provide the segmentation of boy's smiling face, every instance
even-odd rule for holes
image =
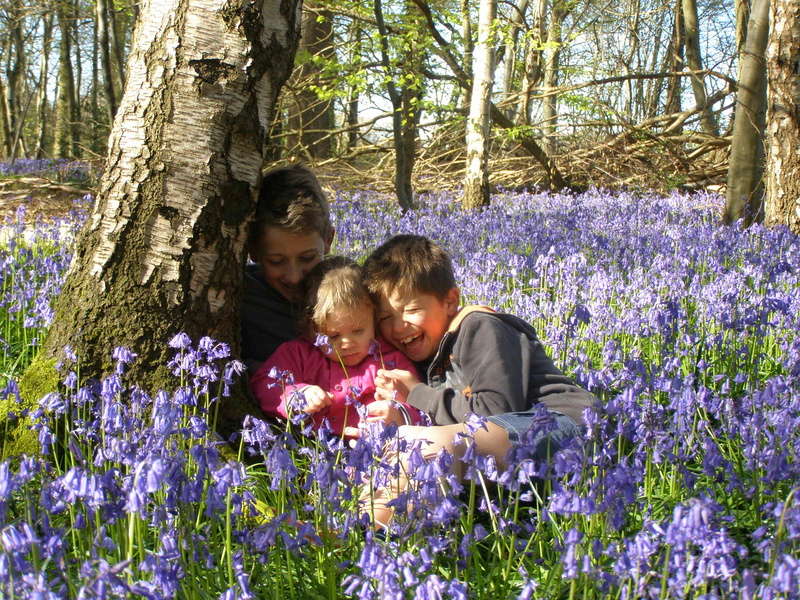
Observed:
[[[432,294],[416,292],[403,292],[397,289],[380,295],[378,314],[378,326],[383,337],[400,350],[413,361],[417,362],[426,360],[433,357],[451,321],[458,311],[459,297],[459,288],[451,288],[442,299]]]

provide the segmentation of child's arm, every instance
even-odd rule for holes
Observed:
[[[398,351],[394,351],[384,356],[384,369],[379,370],[375,380],[376,390],[375,396],[376,400],[385,402],[376,402],[374,408],[371,404],[368,410],[371,418],[388,423],[393,422],[399,425],[406,424],[418,425],[427,421],[420,410],[408,403],[407,398],[410,389],[415,385],[421,383],[415,366],[405,355]],[[393,408],[392,403],[399,405]]]
[[[291,341],[281,345],[259,368],[250,380],[250,389],[264,412],[270,415],[288,418],[290,400],[295,392],[301,392],[306,400],[300,410],[309,413],[317,412],[331,404],[332,395],[315,385],[311,385],[303,381],[308,372],[309,355],[301,341]]]
[[[440,425],[464,422],[469,413],[487,416],[528,409],[528,392],[532,360],[530,342],[525,336],[495,317],[475,315],[462,322],[452,353],[448,386],[418,384],[409,390],[408,403],[429,414],[435,423]]]

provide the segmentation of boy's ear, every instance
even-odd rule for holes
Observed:
[[[446,294],[444,300],[445,307],[447,311],[448,316],[453,317],[458,311],[460,300],[460,291],[458,287],[452,287]]]

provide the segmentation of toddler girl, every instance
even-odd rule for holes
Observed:
[[[346,427],[358,427],[360,419],[359,406],[375,403],[370,412],[369,420],[417,424],[421,423],[421,413],[409,404],[383,401],[375,402],[375,379],[378,370],[398,368],[416,372],[413,364],[401,353],[375,336],[374,306],[362,281],[362,272],[357,264],[345,257],[330,257],[323,260],[308,273],[303,281],[304,307],[302,337],[282,344],[265,362],[250,380],[251,390],[265,413],[284,418],[299,411],[312,415],[314,428],[319,428],[326,419],[331,430],[340,436]]]

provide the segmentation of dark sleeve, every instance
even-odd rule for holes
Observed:
[[[429,414],[435,423],[440,425],[464,422],[466,415],[471,412],[483,416],[488,416],[527,409],[528,384],[529,380],[531,345],[528,337],[497,318],[491,316],[475,315],[467,318],[461,325],[454,346],[446,385],[441,387],[419,384],[413,388],[407,400],[410,404]]]

